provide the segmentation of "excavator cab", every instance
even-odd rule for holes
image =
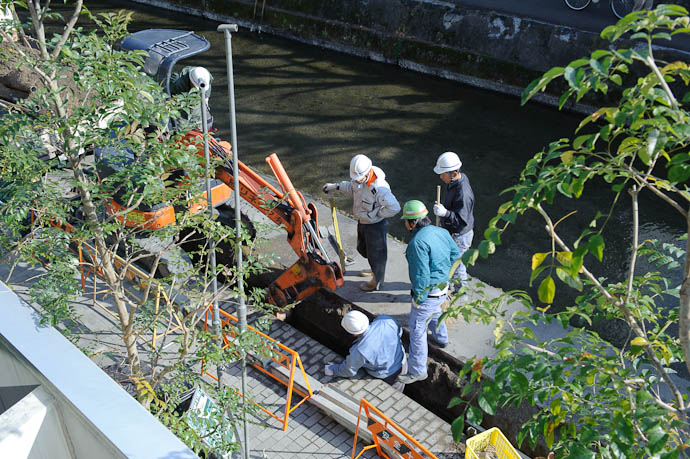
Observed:
[[[142,71],[157,80],[170,96],[171,90],[170,86],[173,69],[176,63],[182,60],[204,52],[210,48],[210,44],[207,39],[193,32],[173,29],[148,29],[133,33],[121,41],[120,48],[126,50],[146,50],[148,54]]]

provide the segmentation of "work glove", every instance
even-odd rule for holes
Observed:
[[[323,191],[324,193],[328,193],[332,191],[336,190],[338,185],[333,183],[326,183],[323,187]]]
[[[333,376],[334,374],[334,365],[331,363],[327,363],[324,367],[324,372],[326,376]]]
[[[445,217],[450,213],[442,204],[438,203],[434,204],[433,211],[435,215],[441,217]]]

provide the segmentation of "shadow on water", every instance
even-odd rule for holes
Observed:
[[[351,156],[363,152],[384,170],[398,200],[422,199],[430,208],[439,179],[431,170],[439,153],[449,150],[457,151],[463,161],[463,170],[470,179],[476,196],[475,248],[497,207],[509,198],[499,193],[515,182],[527,160],[551,141],[572,134],[581,118],[533,103],[521,107],[518,99],[468,87],[452,82],[242,29],[232,39],[234,62],[239,158],[262,173],[270,173],[263,158],[276,151],[297,188],[319,199],[324,182],[346,179]],[[129,9],[135,13],[130,31],[156,27],[193,30],[211,40],[211,50],[184,63],[207,66],[215,78],[211,104],[219,136],[230,141],[224,37],[215,31],[218,23],[128,2],[92,1],[88,7],[95,12]],[[550,250],[551,244],[544,230],[544,223],[534,216],[526,216],[506,234],[496,254],[488,260],[480,260],[469,273],[503,290],[527,288],[531,254]],[[605,232],[607,242],[605,262],[593,268],[597,274],[617,281],[626,273],[628,248],[631,241],[629,203],[624,195],[617,205]],[[651,199],[642,202],[642,227],[641,240],[655,238],[671,243],[684,232],[682,220],[669,208]],[[587,188],[583,200],[559,203],[550,208],[556,220],[577,209],[568,222],[587,225],[597,211],[608,209],[611,196],[604,183]],[[398,218],[391,219],[391,234],[403,240],[410,238]],[[339,208],[350,209],[351,203],[342,197],[336,201]],[[571,245],[580,233],[565,232],[565,238]],[[637,268],[642,273],[650,267],[643,264]]]

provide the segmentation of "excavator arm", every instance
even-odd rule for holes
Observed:
[[[268,300],[274,305],[282,307],[305,298],[321,288],[333,290],[344,285],[343,274],[340,266],[335,262],[330,260],[323,247],[318,232],[318,212],[313,203],[306,203],[301,193],[295,190],[277,155],[271,154],[266,160],[283,190],[277,189],[241,161],[238,161],[239,192],[241,197],[287,232],[287,241],[298,256],[298,260],[278,277],[268,288]],[[233,178],[232,151],[229,143],[217,140],[209,135],[209,153],[224,162],[216,168],[215,177],[231,188],[234,188]],[[186,144],[196,146],[199,155],[203,156],[203,133],[192,130],[181,140]]]

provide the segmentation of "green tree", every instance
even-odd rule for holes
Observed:
[[[560,100],[561,107],[570,99],[580,100],[597,92],[618,100],[618,104],[599,108],[582,120],[574,139],[557,139],[527,162],[517,184],[504,191],[511,196],[491,221],[478,248],[464,255],[470,264],[493,253],[503,233],[523,215],[532,211],[542,217],[552,250],[532,256],[531,279],[537,286],[538,304],[523,292],[510,292],[500,298],[455,305],[445,314],[488,322],[496,319],[496,356],[467,363],[460,376],[470,376],[461,398],[453,398],[452,405],[464,404],[467,421],[480,423],[484,413],[494,415],[499,407],[526,403],[537,406],[538,412],[523,424],[518,440],[521,445],[526,439],[533,448],[541,440],[560,457],[680,457],[689,443],[687,389],[672,378],[674,363],[690,368],[690,246],[686,233],[681,244],[664,244],[654,240],[640,240],[640,194],[647,193],[657,205],[679,214],[690,227],[690,158],[689,65],[684,62],[664,62],[655,58],[653,44],[690,33],[690,20],[684,7],[663,4],[651,11],[635,12],[602,31],[601,36],[612,43],[609,49],[593,51],[590,56],[552,69],[529,85],[523,93],[523,104],[555,80],[563,80],[566,88]],[[593,272],[606,255],[603,233],[618,199],[630,199],[630,219],[623,231],[632,235],[627,275],[623,280],[595,276]],[[611,203],[575,232],[580,236],[568,241],[558,231],[574,222],[570,215],[551,215],[550,206],[557,198],[576,201],[594,184],[603,184],[611,190]],[[622,346],[614,346],[586,327],[599,320],[624,322],[629,333]],[[576,300],[559,313],[545,314],[556,297],[557,285],[578,291]],[[554,320],[563,325],[563,337],[546,341],[538,339],[533,330]],[[510,318],[502,311],[506,301],[520,301],[527,307]],[[454,435],[459,438],[465,424],[462,416],[452,424]],[[644,272],[638,267],[642,258],[648,259],[656,271]],[[668,331],[677,323],[678,337]],[[680,286],[672,281],[681,278]]]
[[[249,260],[241,274],[230,262],[237,243],[233,228],[201,211],[195,213],[200,184],[206,176],[197,147],[180,141],[184,134],[169,127],[169,119],[179,119],[181,109],[199,100],[197,92],[169,99],[159,85],[141,71],[146,53],[120,51],[115,45],[127,34],[128,14],[120,13],[93,16],[77,1],[67,21],[49,8],[50,2],[0,2],[0,10],[10,11],[11,17],[0,22],[0,57],[34,79],[35,89],[24,99],[7,106],[7,113],[0,115],[0,244],[10,286],[17,264],[36,266],[36,275],[27,281],[32,300],[43,308],[45,322],[67,329],[79,319],[72,305],[76,297],[90,290],[80,282],[83,271],[98,272],[99,284],[114,305],[129,376],[135,384],[139,400],[194,448],[200,449],[203,435],[190,431],[174,410],[181,394],[194,384],[205,384],[199,374],[199,365],[225,365],[265,345],[242,335],[237,346],[220,349],[217,338],[202,331],[205,310],[214,299],[208,240],[216,241],[221,264],[217,267],[226,280],[217,295],[231,296],[236,277],[261,270],[265,262],[254,253],[254,242],[247,233],[241,235]],[[176,209],[175,223],[153,231],[131,213],[141,205],[152,205],[165,202]],[[227,428],[226,415],[238,410],[238,397],[229,388],[205,385],[205,390],[221,405],[215,418],[217,428]],[[97,24],[96,30],[87,32],[75,27],[81,14]],[[105,163],[93,155],[98,148],[113,153],[117,163]],[[261,305],[260,292],[250,292],[254,304]],[[234,446],[220,442],[215,446],[223,451]],[[112,169],[109,175],[102,174],[104,164]],[[50,35],[50,27],[60,32]],[[120,207],[112,206],[116,197]]]

